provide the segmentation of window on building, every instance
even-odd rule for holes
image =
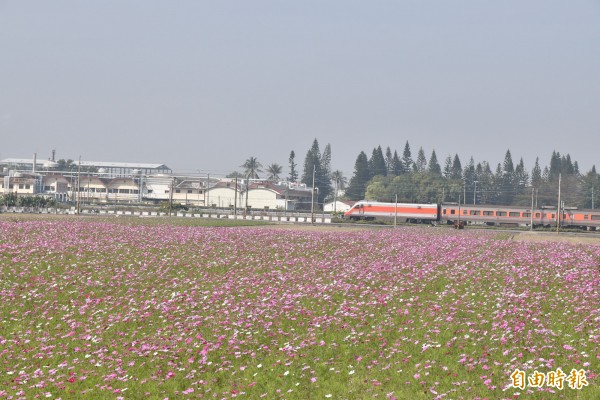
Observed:
[[[180,189],[176,189],[175,193],[181,193],[181,190]]]
[[[187,192],[189,194],[191,194],[193,191],[190,189],[188,189]]]

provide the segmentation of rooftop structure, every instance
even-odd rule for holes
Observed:
[[[172,172],[170,168],[164,164],[138,163],[120,162],[86,161],[73,161],[70,165],[72,170],[80,167],[88,171],[93,170],[97,173],[107,177],[117,177],[137,175],[168,174]],[[0,167],[22,171],[45,171],[52,170],[56,171],[61,169],[60,163],[52,160],[29,159],[15,158],[7,158],[0,161]]]

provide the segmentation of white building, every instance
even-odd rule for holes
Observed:
[[[356,203],[355,201],[337,200],[334,202],[330,202],[325,204],[324,207],[324,211],[327,212],[345,212],[349,210]]]

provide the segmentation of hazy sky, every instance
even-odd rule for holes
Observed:
[[[178,171],[199,171],[223,175],[237,169],[251,155],[264,164],[279,163],[287,170],[289,151],[294,150],[300,167],[314,138],[332,146],[332,166],[351,176],[358,153],[363,149],[369,156],[376,145],[389,146],[401,153],[408,139],[415,159],[420,146],[429,157],[434,148],[442,165],[447,155],[458,153],[464,166],[472,155],[476,162],[488,160],[494,169],[510,148],[515,164],[522,156],[529,171],[538,155],[543,166],[548,164],[553,150],[570,154],[584,172],[600,164],[600,0],[437,0],[330,0],[157,1],[153,0],[0,0],[0,157],[48,158],[54,148],[58,157],[99,161],[164,163]]]

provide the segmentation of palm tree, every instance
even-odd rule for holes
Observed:
[[[336,189],[337,190],[341,190],[345,189],[345,188],[348,183],[348,181],[346,177],[344,177],[343,172],[339,170],[336,170],[331,173],[331,178],[335,185]]]
[[[268,179],[273,182],[276,182],[280,179],[279,174],[283,173],[282,172],[282,166],[276,163],[273,163],[267,166],[267,173],[269,174]]]
[[[263,171],[262,170],[262,164],[258,161],[256,157],[249,157],[241,167],[245,168],[244,176],[249,179],[259,179],[259,177],[258,173]]]

